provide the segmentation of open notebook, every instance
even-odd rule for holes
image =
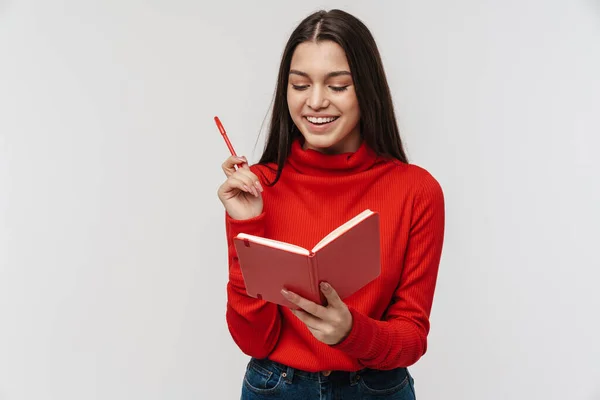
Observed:
[[[310,250],[288,243],[242,233],[233,238],[247,292],[250,296],[294,308],[281,294],[281,289],[286,288],[316,303],[325,304],[325,299],[319,288],[319,282],[328,281],[343,299],[353,294],[380,275],[380,233],[379,214],[367,209],[332,231]]]

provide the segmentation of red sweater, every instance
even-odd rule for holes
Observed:
[[[292,367],[312,372],[330,370],[356,371],[362,368],[387,369],[414,364],[426,351],[430,315],[444,236],[444,197],[440,185],[427,171],[417,166],[379,158],[363,143],[357,152],[338,155],[326,155],[313,150],[303,150],[299,141],[295,141],[280,180],[272,187],[265,186],[264,176],[272,180],[276,174],[261,164],[250,168],[262,180],[264,207],[262,215],[249,220],[235,220],[225,214],[229,261],[229,282],[227,286],[227,322],[232,338],[245,354],[258,358],[268,358]],[[353,315],[353,326],[350,333],[341,343],[331,346],[318,341],[301,322],[286,308],[247,296],[232,238],[240,232],[267,237],[310,248],[332,230],[367,208],[379,212],[382,240],[380,277],[355,294],[344,300]]]

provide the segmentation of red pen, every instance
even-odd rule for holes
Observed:
[[[217,126],[222,136],[225,141],[228,148],[232,156],[236,156],[237,158],[237,155],[230,141],[222,124],[218,116],[215,116],[214,119]],[[233,166],[237,169],[237,164]]]
[[[214,119],[217,126],[229,149],[231,154],[231,155],[236,156],[238,156],[237,155],[230,141],[222,124],[217,115],[216,117],[215,115]]]

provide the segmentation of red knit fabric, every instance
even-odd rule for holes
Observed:
[[[226,227],[229,261],[229,282],[227,286],[227,323],[233,339],[243,352],[252,357],[265,358],[311,372],[330,370],[356,371],[362,368],[387,369],[414,364],[425,352],[430,325],[429,321],[444,236],[444,197],[440,185],[427,171],[417,166],[379,158],[363,143],[355,153],[326,155],[313,150],[303,150],[298,140],[293,143],[291,152],[279,182],[270,188],[266,184],[276,173],[261,164],[250,167],[263,183],[264,210],[261,216],[248,220],[234,220],[226,214]],[[381,213],[381,276],[345,300],[353,316],[353,326],[349,335],[339,344],[330,346],[316,340],[306,327],[286,308],[247,296],[232,238],[240,232],[262,236],[295,244],[310,249],[329,232],[367,208]]]

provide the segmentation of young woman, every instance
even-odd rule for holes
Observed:
[[[391,97],[378,49],[368,28],[356,18],[340,10],[316,12],[302,21],[292,34],[285,48],[280,66],[271,122],[265,150],[258,164],[250,167],[245,158],[230,157],[221,165],[227,178],[217,192],[225,208],[229,259],[227,321],[232,337],[241,350],[251,357],[242,386],[242,399],[414,399],[414,381],[408,370],[426,351],[430,315],[444,236],[444,198],[440,185],[426,170],[408,163],[398,131]],[[240,232],[276,239],[310,248],[329,232],[367,208],[379,212],[381,220],[381,275],[355,294],[342,301],[332,286],[324,282],[320,288],[328,300],[326,308],[282,289],[282,295],[300,307],[297,311],[248,296],[245,287],[232,238]]]

